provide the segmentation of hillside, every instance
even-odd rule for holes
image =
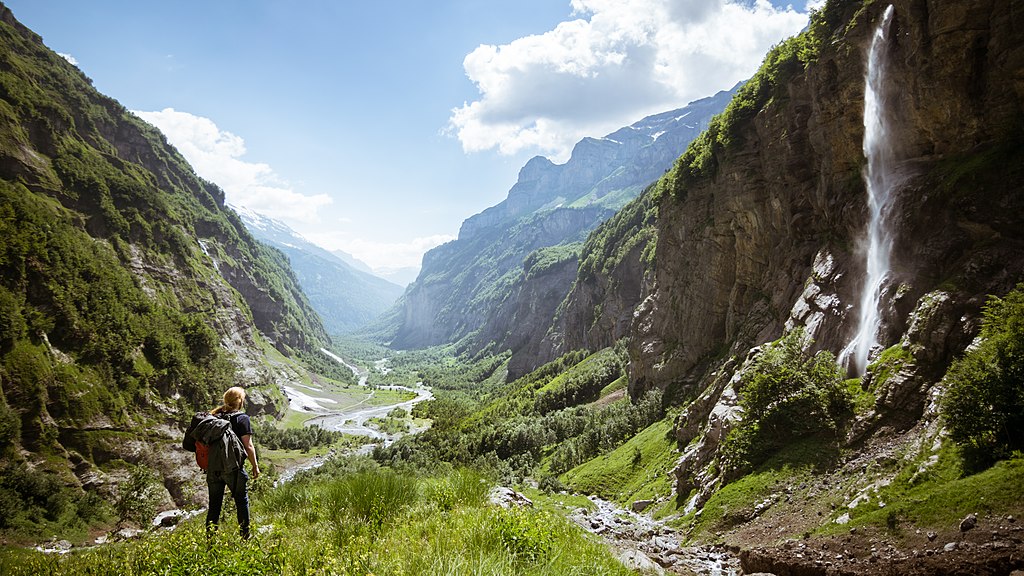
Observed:
[[[87,76],[44,46],[40,37],[18,23],[7,8],[0,5],[0,334],[0,467],[0,529],[29,525],[44,531],[47,522],[86,523],[141,463],[161,474],[161,499],[166,503],[188,500],[186,454],[174,450],[180,425],[196,408],[213,406],[227,386],[249,386],[251,413],[275,415],[286,408],[277,381],[287,377],[266,358],[269,353],[314,360],[329,339],[281,253],[256,242],[233,211],[224,207],[223,191],[199,178],[160,133],[115,101],[96,92]]]
[[[402,287],[354,266],[335,253],[329,252],[311,243],[279,221],[247,210],[237,210],[250,233],[257,239],[279,250],[286,255],[302,290],[309,300],[310,304],[320,317],[327,332],[332,335],[344,334],[369,323],[393,305],[403,291]]]

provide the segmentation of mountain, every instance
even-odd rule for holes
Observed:
[[[358,259],[352,255],[342,250],[333,250],[331,253],[356,270],[372,274],[374,273],[372,268],[364,262]]]
[[[464,221],[457,239],[427,252],[418,278],[407,290],[394,316],[398,324],[391,327],[392,345],[401,348],[421,347],[462,340],[468,348],[480,349],[490,346],[515,350],[527,344],[536,321],[547,323],[573,282],[579,250],[590,231],[613,214],[664,173],[692,139],[705,128],[713,115],[723,109],[736,89],[694,102],[683,108],[649,117],[601,138],[585,138],[576,145],[568,162],[558,165],[543,157],[532,158],[521,170],[517,182],[502,202]],[[526,263],[541,264],[542,268],[530,270]]]
[[[276,415],[286,407],[277,383],[290,377],[268,360],[270,346],[293,360],[315,358],[329,339],[281,252],[261,244],[250,235],[236,213],[225,206],[223,191],[198,177],[163,135],[112,99],[98,93],[82,72],[43,45],[41,38],[18,22],[8,8],[0,3],[0,389],[0,530],[34,509],[51,521],[58,515],[86,518],[85,503],[113,496],[139,463],[162,476],[157,499],[184,504],[194,489],[186,454],[174,448],[179,441],[174,432],[195,409],[214,406],[227,386],[249,387],[249,409],[254,414]]]
[[[402,287],[365,271],[357,269],[335,253],[314,245],[283,223],[246,209],[235,208],[253,237],[283,252],[288,258],[301,288],[307,296],[312,307],[319,314],[328,333],[338,335],[346,333],[369,322],[393,305],[403,291]]]

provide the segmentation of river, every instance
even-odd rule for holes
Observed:
[[[354,452],[363,454],[369,453],[377,445],[387,446],[406,434],[414,434],[425,430],[426,426],[412,427],[406,432],[386,432],[372,426],[367,421],[376,418],[384,418],[396,408],[402,408],[409,413],[416,404],[434,398],[431,390],[420,382],[413,387],[393,385],[375,387],[361,402],[338,408],[330,407],[338,402],[321,396],[314,396],[290,386],[284,386],[291,410],[314,415],[303,424],[307,426],[319,426],[325,429],[368,438],[368,442]],[[367,406],[378,390],[388,390],[413,393],[415,398],[391,404]],[[277,483],[289,481],[298,471],[319,467],[324,461],[325,457],[315,457],[299,466],[284,470]],[[320,349],[324,354],[350,369],[358,377],[358,387],[367,388],[368,372],[346,362],[340,357],[325,349]],[[375,361],[375,369],[387,374],[386,359]],[[321,392],[310,387],[310,393]]]

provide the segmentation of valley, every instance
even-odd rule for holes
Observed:
[[[0,574],[650,575],[1015,574],[1024,570],[1024,194],[1024,13],[1010,0],[830,0],[807,10],[807,26],[769,49],[757,71],[732,88],[578,142],[560,162],[539,155],[525,162],[503,200],[464,219],[458,235],[433,238],[417,277],[405,288],[375,276],[349,254],[319,247],[277,219],[228,204],[229,193],[200,175],[160,130],[97,89],[79,67],[0,7]],[[243,386],[263,474],[249,485],[254,538],[240,540],[230,512],[224,528],[211,534],[194,512],[207,504],[205,476],[182,446],[183,429],[195,412],[217,406],[229,386]],[[320,196],[300,219],[316,220],[330,199]],[[768,10],[768,3],[723,3],[728,10]],[[360,195],[389,193],[379,174]],[[351,221],[337,217],[338,229],[319,238],[337,240]],[[239,150],[242,143],[219,132],[219,146]]]

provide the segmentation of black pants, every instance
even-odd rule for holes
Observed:
[[[242,538],[248,538],[250,521],[249,502],[247,492],[247,483],[249,478],[244,469],[240,468],[229,472],[207,472],[207,481],[209,492],[209,506],[206,519],[208,528],[215,528],[219,522],[222,510],[225,487],[229,489],[236,506],[237,520]]]

